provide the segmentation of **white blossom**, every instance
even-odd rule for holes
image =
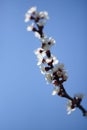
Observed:
[[[46,23],[46,21],[44,20],[39,20],[41,21],[37,22],[37,25],[40,26],[44,26]]]
[[[42,18],[47,19],[45,20],[49,19],[48,12],[44,11],[42,11],[39,13],[39,17]]]
[[[59,70],[57,69],[61,69],[61,71],[64,67],[64,64],[62,64],[58,62],[58,64],[52,69],[54,73],[55,72]]]
[[[53,58],[53,65],[59,64],[58,63],[59,61],[58,60],[54,55]]]
[[[52,46],[52,44],[44,43],[43,47],[42,47],[45,51],[50,50],[50,49]]]
[[[37,57],[38,61],[37,65],[41,65],[43,62],[44,61],[45,63],[45,59],[44,58],[46,55],[45,51],[41,48],[38,48],[38,49],[34,51],[34,52]]]
[[[51,37],[49,38],[46,36],[45,36],[41,38],[42,46],[43,49],[46,50],[50,50],[51,47],[55,44],[55,40]]]
[[[41,65],[42,63],[43,57],[40,55],[37,56],[38,61],[37,65]]]
[[[49,41],[51,44],[55,44],[56,41],[51,37],[50,36]]]
[[[33,23],[27,27],[27,31],[32,31],[34,27],[34,23]]]
[[[52,62],[53,65],[58,64],[59,61],[58,60],[55,56],[51,55],[51,57],[46,59],[46,63],[48,63],[52,61],[53,59],[53,64]]]
[[[31,7],[27,12],[27,13],[31,14],[36,12],[37,8],[38,7]]]
[[[52,58],[46,58],[45,61],[46,59],[46,63],[47,63],[51,62]]]
[[[67,113],[68,115],[72,113],[71,112],[75,111],[76,108],[74,108],[76,107],[72,108],[72,101],[70,99],[67,104]]]
[[[44,44],[43,49],[47,51],[48,49],[49,51],[51,46],[47,45],[49,44]]]
[[[29,22],[31,18],[31,15],[27,13],[25,15],[25,21],[24,19],[25,22]]]
[[[55,44],[55,40],[51,37],[47,38],[49,37],[45,36],[41,39],[42,43],[46,43],[46,45],[49,41],[51,44]]]
[[[59,87],[58,86],[54,87],[54,90],[52,91],[52,95],[54,95],[58,94],[59,90]]]
[[[47,82],[48,83],[52,83],[52,75],[50,73],[46,73],[45,75],[45,79]]]
[[[45,36],[41,38],[41,42],[44,43],[48,44],[47,43],[49,42],[49,38],[45,35]]]
[[[46,52],[43,50],[45,49],[39,48],[38,49],[34,51],[34,52],[38,59],[38,61],[37,65],[40,65],[42,62],[44,58],[45,62],[43,62],[49,64],[51,61],[53,65],[57,64],[59,62],[55,56],[51,55],[51,57],[50,58],[46,57]]]
[[[45,67],[42,65],[39,66],[39,67],[42,74],[46,74]]]
[[[43,50],[45,49],[39,48],[33,52],[35,53],[35,54],[38,58],[38,55],[41,55],[43,57],[47,56],[46,55],[45,51]]]
[[[34,33],[36,38],[40,39],[40,34],[37,32]]]

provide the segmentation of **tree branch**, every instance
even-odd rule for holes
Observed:
[[[58,61],[56,57],[51,54],[50,48],[55,44],[55,40],[51,37],[48,38],[43,31],[46,22],[49,18],[48,13],[45,11],[38,12],[36,7],[33,7],[29,9],[25,16],[25,22],[31,21],[30,20],[34,22],[35,23],[27,27],[28,32],[29,31],[33,31],[35,35],[41,42],[41,47],[36,50],[35,53],[37,57],[38,61],[37,66],[38,64],[41,71],[41,73],[45,75],[45,78],[47,82],[53,84],[54,88],[52,95],[53,95],[57,94],[58,96],[63,97],[67,99],[68,99],[67,110],[69,115],[74,109],[78,108],[82,111],[83,115],[83,116],[87,116],[87,112],[86,110],[81,104],[83,97],[83,95],[81,94],[76,95],[72,98],[66,91],[63,85],[64,82],[67,81],[68,78],[66,70],[64,68],[64,64],[62,64]]]

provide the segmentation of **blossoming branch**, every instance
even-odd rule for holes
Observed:
[[[78,108],[82,111],[83,115],[83,116],[87,116],[87,112],[83,106],[81,104],[83,98],[83,94],[75,94],[74,97],[71,97],[66,91],[64,87],[63,83],[67,81],[68,77],[67,71],[65,70],[64,65],[65,64],[60,63],[58,59],[52,54],[50,50],[53,45],[55,45],[55,41],[53,37],[48,37],[43,31],[45,25],[48,19],[49,19],[48,12],[44,11],[38,12],[36,7],[33,7],[29,9],[25,15],[25,22],[33,21],[32,22],[32,24],[27,27],[27,31],[32,31],[36,37],[40,40],[41,44],[41,47],[40,47],[34,51],[35,55],[37,56],[37,60],[38,60],[37,64],[39,67],[41,72],[45,77],[45,81],[46,79],[47,83],[53,84],[53,88],[52,95],[57,95],[61,97],[67,98],[68,99],[67,108],[67,114],[69,114],[77,108]]]

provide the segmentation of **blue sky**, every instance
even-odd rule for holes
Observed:
[[[86,69],[87,63],[87,36],[86,38],[87,32],[87,1],[85,0],[43,0],[1,0],[0,5],[0,38],[0,130],[48,130],[48,129],[53,130],[57,130],[59,129],[64,130],[68,129],[73,130],[87,130],[87,119],[83,117],[81,111],[78,109],[70,115],[67,115],[66,110],[66,106],[67,100],[61,98],[57,96],[52,96],[51,94],[53,89],[53,85],[47,85],[43,75],[41,75],[40,71],[36,64],[37,62],[36,57],[33,52],[36,48],[40,47],[41,43],[34,36],[32,32],[27,32],[26,29],[27,25],[24,21],[24,16],[26,12],[29,8],[36,5],[39,11],[44,11],[44,10],[48,11],[50,18],[45,27],[44,31],[48,36],[52,36],[56,40],[56,44],[51,50],[54,55],[58,58],[60,62],[65,64],[65,68],[69,71],[68,72],[69,77],[67,81],[64,85],[68,93],[72,96],[76,93],[82,93],[86,96],[83,100],[82,105],[87,109],[87,88],[86,90],[87,85],[86,80],[87,82],[87,73]]]

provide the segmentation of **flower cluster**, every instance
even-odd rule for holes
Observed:
[[[33,8],[29,9],[25,15],[25,22],[30,22],[28,21],[32,20],[35,22],[33,23],[27,27],[27,31],[34,31],[35,33],[35,37],[36,35],[39,39],[40,37],[40,33],[42,37],[43,34],[42,33],[43,28],[46,23],[46,22],[49,18],[48,15],[49,14],[45,11],[38,12],[36,7],[31,7]],[[35,23],[37,26],[38,27],[35,27]]]
[[[84,96],[83,94],[76,94],[73,99],[74,100],[69,100],[67,104],[67,111],[68,113],[66,114],[69,114],[76,109],[76,106],[77,108],[80,104]],[[86,113],[85,112],[85,114],[86,114]]]
[[[50,50],[53,45],[55,45],[55,41],[53,37],[48,37],[43,31],[44,25],[45,27],[46,22],[49,18],[48,13],[45,11],[38,12],[36,7],[33,7],[29,9],[25,15],[25,22],[33,21],[32,22],[32,24],[27,27],[27,31],[31,31],[34,32],[35,37],[37,37],[40,41],[42,43],[40,48],[36,49],[34,52],[37,58],[37,65],[39,66],[41,73],[45,76],[45,80],[49,83],[53,84],[53,90],[52,95],[59,95],[59,96],[67,98],[69,100],[67,104],[67,113],[69,114],[77,108],[75,107],[77,107],[82,110],[84,116],[86,116],[87,115],[87,111],[81,106],[81,103],[83,96],[82,94],[78,95],[78,94],[74,96],[74,98],[68,95],[63,85],[63,84],[66,80],[67,82],[68,76],[66,69],[65,71],[64,64],[60,63],[58,59],[53,54],[52,55]]]

